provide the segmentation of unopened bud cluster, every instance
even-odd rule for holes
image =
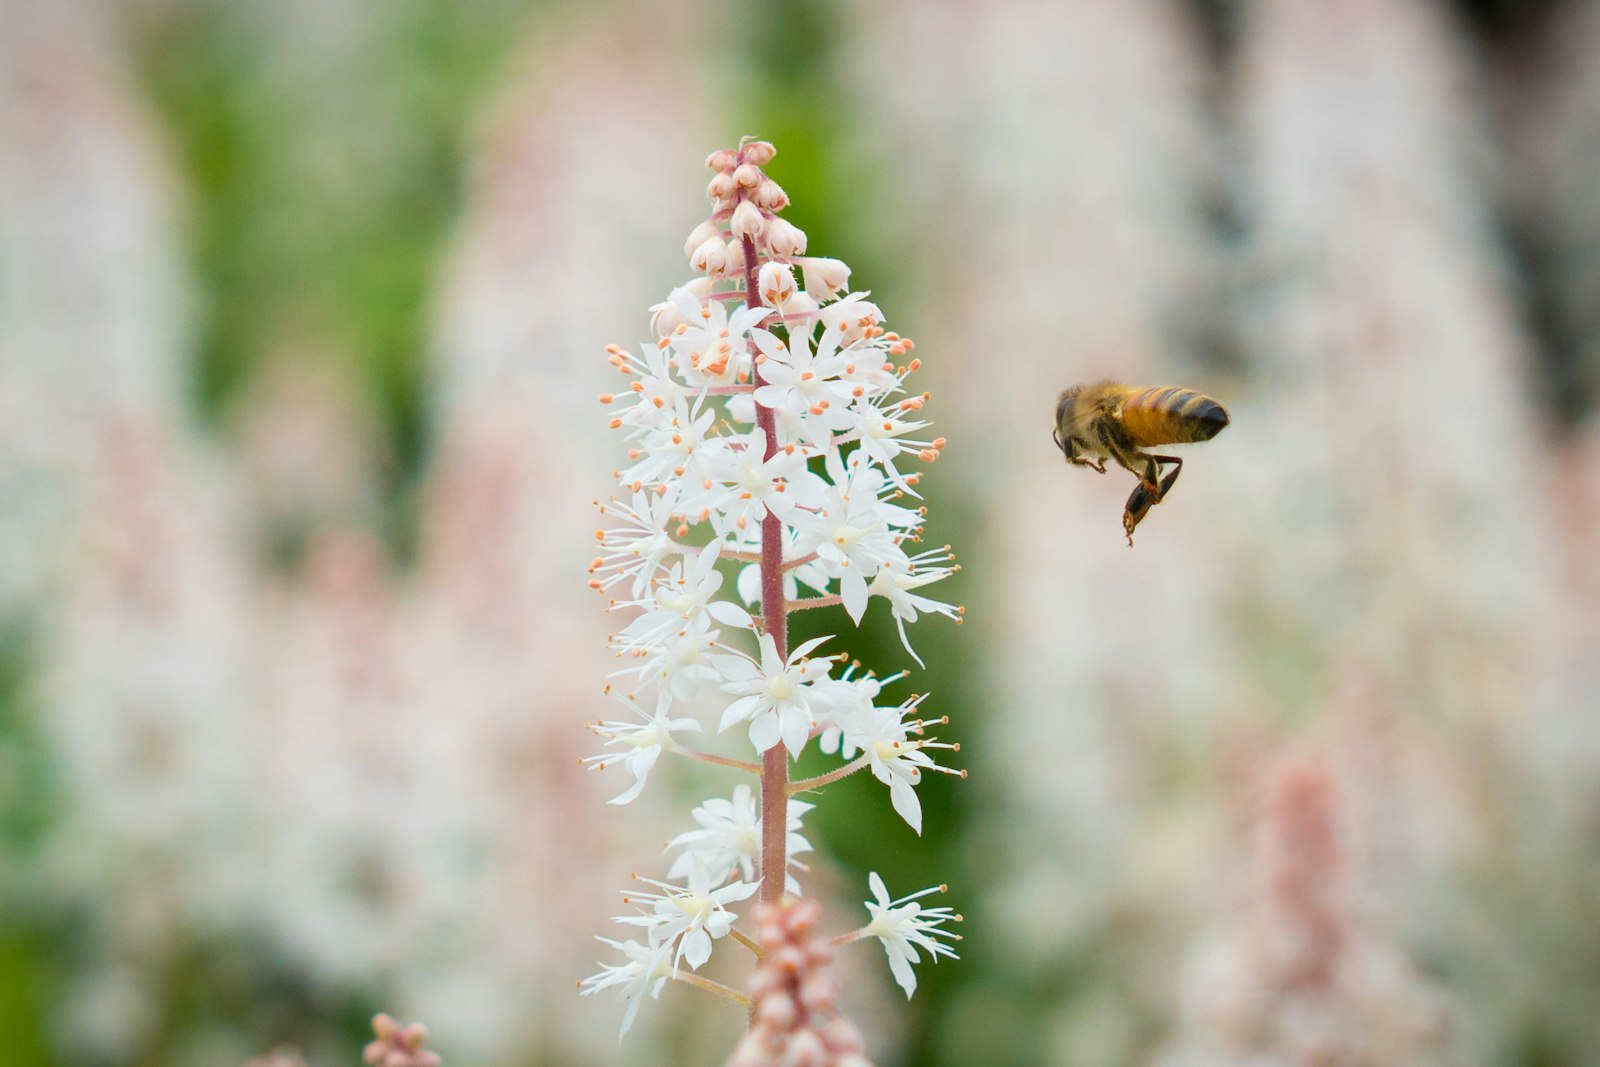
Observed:
[[[862,1050],[861,1034],[839,1011],[840,990],[829,969],[836,950],[815,928],[821,908],[814,900],[787,897],[777,904],[763,907],[757,913],[758,942],[765,954],[757,964],[752,991],[751,1025],[728,1062],[728,1067],[872,1067]]]

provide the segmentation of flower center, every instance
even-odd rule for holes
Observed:
[[[848,524],[842,524],[835,529],[833,540],[836,545],[842,548],[850,546],[862,537],[866,531]]]
[[[793,693],[794,685],[786,672],[770,679],[767,686],[769,696],[776,702],[787,701]]]
[[[691,919],[693,924],[700,925],[704,923],[713,909],[713,903],[708,897],[697,895],[687,895],[674,898],[675,905]]]

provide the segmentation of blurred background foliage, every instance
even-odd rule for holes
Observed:
[[[1281,369],[1261,365],[1255,352],[1259,295],[1284,265],[1249,261],[1269,214],[1253,186],[1247,119],[1250,20],[1305,5],[1197,0],[1132,5],[1155,23],[1178,25],[1200,66],[1182,83],[1197,133],[1172,195],[1204,267],[1183,280],[1180,308],[1150,314],[1160,355],[1053,334],[1050,317],[998,282],[969,289],[962,272],[1004,278],[1012,263],[993,215],[1037,212],[1051,226],[1057,209],[1048,174],[1075,167],[1070,125],[1057,128],[1055,88],[1032,100],[1033,111],[985,114],[972,128],[958,109],[980,87],[1007,82],[1007,47],[1021,48],[1034,23],[1031,5],[1000,5],[989,67],[948,59],[929,43],[936,30],[961,35],[959,5],[888,6],[873,16],[842,2],[672,5],[530,4],[510,0],[236,3],[223,0],[74,3],[54,39],[53,63],[94,65],[162,165],[129,181],[172,190],[174,251],[184,292],[166,353],[181,383],[174,431],[212,467],[250,466],[262,410],[282,411],[275,387],[310,382],[311,414],[294,414],[349,453],[290,453],[289,465],[345,466],[357,473],[323,491],[291,479],[289,507],[247,476],[222,476],[216,498],[245,550],[246,601],[276,605],[269,627],[322,636],[314,605],[306,616],[278,602],[324,595],[334,635],[383,630],[373,619],[424,617],[437,572],[440,604],[454,605],[450,564],[434,526],[471,525],[491,504],[451,496],[452,472],[492,499],[504,489],[492,464],[453,466],[458,429],[470,460],[474,425],[458,395],[471,375],[452,369],[452,346],[472,348],[441,324],[469,287],[476,239],[492,258],[499,217],[473,209],[525,194],[504,192],[505,166],[525,165],[530,182],[565,167],[603,186],[614,200],[695,189],[697,159],[612,154],[616,144],[586,141],[587,109],[618,84],[616,66],[597,71],[585,89],[554,96],[557,126],[519,156],[509,129],[539,123],[519,112],[523,84],[575,78],[589,61],[572,42],[619,40],[612,63],[701,110],[683,117],[700,153],[755,132],[780,149],[770,170],[792,201],[787,217],[808,233],[812,251],[845,260],[928,362],[990,367],[985,374],[1020,378],[1037,403],[1006,414],[1006,427],[957,406],[951,446],[1011,461],[1025,446],[1044,472],[1021,492],[1059,498],[1080,487],[1050,459],[1046,423],[1051,399],[1070,379],[1127,353],[1138,372],[1180,378],[1242,401],[1236,422]],[[967,918],[962,962],[922,967],[913,1001],[885,991],[883,960],[865,953],[849,981],[881,988],[861,1003],[860,1018],[884,1040],[884,1063],[1600,1063],[1600,855],[1595,764],[1575,758],[1565,777],[1532,773],[1495,727],[1463,717],[1437,728],[1462,764],[1482,760],[1462,781],[1419,771],[1420,793],[1437,786],[1449,838],[1465,820],[1468,860],[1430,865],[1413,857],[1399,863],[1420,903],[1380,902],[1382,925],[1427,988],[1442,989],[1454,1022],[1425,1056],[1405,1041],[1375,1053],[1183,1051],[1204,1012],[1181,989],[1197,941],[1227,924],[1228,896],[1174,899],[1166,867],[1206,866],[1197,883],[1240,889],[1260,754],[1334,720],[1348,662],[1315,609],[1265,594],[1252,601],[1242,581],[1196,610],[1178,576],[1197,571],[1224,576],[1250,572],[1216,545],[1185,558],[1140,546],[1157,577],[1120,587],[1135,629],[1169,590],[1179,613],[1170,625],[1237,636],[1237,670],[1249,683],[1201,685],[1162,712],[1128,716],[1105,747],[1124,755],[1143,799],[1110,817],[1111,853],[1052,835],[1078,772],[1027,750],[1029,731],[1054,734],[1074,694],[1006,681],[1015,663],[998,653],[1016,612],[997,581],[975,565],[1004,558],[1005,529],[1026,528],[1046,558],[1078,559],[1086,537],[1114,531],[1115,509],[1068,527],[1057,514],[998,507],[974,468],[936,469],[928,480],[929,540],[953,543],[969,565],[950,585],[972,621],[960,629],[929,622],[914,635],[929,668],[898,691],[930,690],[974,778],[963,784],[936,777],[924,785],[925,830],[920,841],[891,812],[878,784],[859,776],[829,789],[807,829],[819,849],[823,892],[858,899],[868,870],[884,874],[892,890],[946,882]],[[282,1042],[304,1049],[313,1063],[356,1063],[368,1018],[379,1007],[427,1016],[448,1063],[716,1062],[700,1020],[716,1010],[673,990],[644,1011],[660,1018],[618,1051],[604,1012],[563,1021],[572,978],[587,972],[592,931],[574,919],[549,958],[551,974],[516,968],[481,976],[513,1005],[527,1005],[527,1032],[496,1039],[482,1031],[502,1016],[467,1014],[453,1029],[446,1006],[483,1009],[469,982],[430,1000],[402,971],[430,972],[428,922],[346,945],[320,935],[345,958],[331,966],[247,908],[213,916],[195,901],[165,897],[169,868],[159,848],[127,867],[131,879],[149,878],[165,905],[132,890],[100,891],[73,857],[98,845],[69,812],[85,787],[50,719],[63,696],[52,666],[61,632],[57,609],[24,596],[10,599],[0,655],[0,1032],[7,1064],[233,1064]],[[1511,434],[1542,456],[1562,451],[1592,431],[1600,330],[1595,329],[1596,92],[1561,92],[1560,51],[1600,58],[1600,36],[1563,35],[1563,27],[1590,27],[1586,1],[1518,3],[1509,0],[1353,4],[1342,17],[1352,23],[1414,16],[1447,28],[1440,36],[1466,84],[1443,81],[1470,129],[1441,131],[1466,157],[1485,150],[1494,162],[1468,168],[1488,254],[1483,268],[1526,339],[1517,375],[1494,384],[1527,399]],[[576,213],[584,177],[534,193],[553,201],[505,226],[538,253],[548,233],[547,288],[523,295],[553,302],[539,337],[598,306],[559,302],[576,290],[626,289],[610,294],[625,316],[586,324],[603,341],[643,336],[645,306],[683,278],[675,244],[699,217],[693,196],[667,202],[670,214],[653,233],[619,207],[617,220]],[[579,723],[602,715],[596,674],[569,703],[550,697],[546,737],[563,737],[556,755],[509,749],[506,767],[468,777],[542,778],[558,825],[569,811],[601,806],[591,783],[559,778],[554,762],[585,750]],[[1574,677],[1572,750],[1592,745],[1600,699],[1588,687],[1600,647],[1585,610],[1544,601],[1536,614],[1505,610],[1512,629],[1565,628],[1578,652],[1543,684]],[[1136,637],[1112,669],[1089,676],[1130,707],[1180,684],[1161,672],[1207,677],[1204,663],[1153,655],[1147,662]],[[1065,658],[1104,620],[1094,604],[1034,603],[1038,646]],[[508,463],[514,479],[562,478],[563,450],[607,447],[604,436],[556,438]],[[884,672],[911,665],[882,613],[848,638],[850,652]],[[585,222],[626,230],[623,241],[647,262],[619,283],[580,237]],[[391,895],[428,894],[379,864],[375,890],[354,861],[343,890],[380,912]],[[1520,139],[1542,114],[1576,160],[1541,168],[1543,148]],[[300,704],[270,669],[256,668],[239,690]],[[1081,882],[1020,873],[1036,858],[1039,871],[1088,873],[1110,898],[1092,908]],[[552,347],[537,367],[557,376],[600,350]],[[979,127],[1016,133],[1005,159],[963,139]],[[1075,253],[1070,244],[1034,253],[1026,266],[1039,279]],[[247,882],[271,855],[252,856],[249,817],[234,844]],[[447,680],[416,715],[457,722]],[[1406,673],[1383,698],[1412,711],[1426,705]],[[1430,396],[1424,378],[1399,385],[1402,407],[1454,402]],[[1555,492],[1592,492],[1594,470],[1569,465]],[[988,300],[989,333],[957,327],[970,301]],[[1101,46],[1092,36],[1062,48],[1068,74]],[[35,210],[27,185],[13,184],[3,210],[24,218]],[[1411,482],[1376,490],[1380,506],[1428,493]],[[1201,509],[1208,485],[1198,471],[1185,477],[1185,506]],[[622,856],[575,867],[616,876],[638,860]],[[1088,30],[1114,5],[1074,0]],[[26,104],[41,83],[17,75],[4,87]],[[835,620],[797,619],[796,639],[827,631]],[[937,379],[948,391],[984,381],[983,372]],[[434,806],[424,774],[412,785],[418,812]],[[1129,150],[1140,172],[1161,170],[1164,157]],[[356,912],[331,912],[312,929],[339,930]],[[1196,854],[1193,841],[1238,845],[1234,854]],[[1454,647],[1439,653],[1438,673],[1471,656]],[[461,859],[461,893],[476,893],[471,859]],[[885,50],[862,55],[863,22]],[[541,888],[563,887],[569,870],[549,872]],[[1360,794],[1365,779],[1342,777],[1344,795]],[[895,77],[901,66],[921,66],[925,80]],[[944,395],[936,393],[935,427],[944,432]],[[950,84],[942,100],[923,90],[942,78]],[[447,659],[469,689],[470,664]],[[1361,1010],[1343,1018],[1347,1028],[1369,1025]],[[271,784],[252,780],[252,796],[270,796]],[[74,460],[50,475],[82,476]],[[294,737],[284,742],[284,761],[295,766]],[[1357,861],[1331,863],[1333,882]],[[1434,371],[1445,376],[1451,353],[1440,353]],[[491,472],[486,486],[471,482],[472,469]],[[590,498],[604,478],[575,487]]]

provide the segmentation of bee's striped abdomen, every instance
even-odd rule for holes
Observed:
[[[1228,424],[1229,418],[1224,408],[1210,396],[1181,387],[1170,386],[1142,389],[1127,397],[1121,405],[1121,424],[1135,445],[1144,447],[1209,440]]]

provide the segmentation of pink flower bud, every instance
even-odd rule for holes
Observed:
[[[842,1016],[835,1016],[823,1027],[822,1036],[829,1049],[836,1054],[859,1052],[863,1046],[862,1038],[858,1029],[847,1019]]]
[[[684,247],[684,254],[691,257],[695,250],[706,241],[720,236],[718,228],[709,219],[702,222],[693,229],[686,240]]]
[[[728,241],[726,247],[726,265],[724,269],[724,275],[737,275],[743,272],[745,265],[745,259],[742,240],[733,239]]]
[[[806,246],[806,235],[799,229],[781,218],[769,220],[766,237],[766,246],[771,256],[776,259],[786,261],[805,252]]]
[[[838,995],[837,987],[825,973],[815,972],[801,986],[799,992],[800,1001],[806,1010],[813,1013],[830,1013],[837,1007]]]
[[[745,160],[758,166],[763,166],[774,158],[776,151],[775,147],[769,142],[763,141],[749,141],[742,146],[742,153]]]
[[[760,267],[758,290],[765,305],[777,308],[781,307],[796,294],[796,286],[792,268],[785,264],[773,262],[767,262]]]
[[[789,203],[789,199],[783,189],[775,182],[769,178],[763,180],[757,187],[753,194],[756,204],[765,211],[774,213],[783,210]]]
[[[756,1010],[755,1019],[758,1026],[777,1031],[786,1031],[793,1028],[799,1017],[799,1010],[790,996],[768,996],[761,999]]]
[[[837,259],[822,257],[806,257],[798,260],[802,270],[803,283],[806,291],[820,301],[834,297],[847,287],[851,271],[847,264]]]
[[[753,190],[763,181],[765,177],[759,167],[748,162],[740,165],[732,174],[732,179],[738,187],[749,190]]]
[[[696,272],[708,275],[717,275],[723,273],[727,265],[727,253],[725,244],[721,239],[715,237],[705,241],[696,248],[690,259],[691,266]]]
[[[706,166],[715,171],[725,171],[732,170],[738,163],[739,153],[732,149],[723,149],[711,153],[706,159]]]
[[[730,219],[730,229],[733,234],[740,237],[748,236],[758,239],[766,226],[766,220],[757,206],[751,201],[747,199],[739,202]]]
[[[712,201],[731,200],[735,194],[738,188],[729,172],[719,172],[707,184],[707,195]]]
[[[787,1056],[784,1061],[786,1067],[827,1067],[831,1058],[825,1045],[815,1031],[804,1029],[796,1032],[790,1042]]]

